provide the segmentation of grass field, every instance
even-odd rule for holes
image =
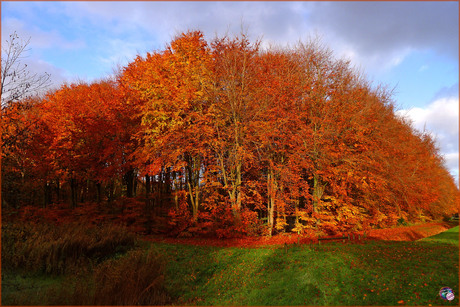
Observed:
[[[443,243],[448,244],[452,244],[458,246],[459,242],[459,225],[439,234],[419,240],[421,241],[420,242]]]
[[[268,247],[248,249],[236,248],[212,248],[158,244],[152,247],[161,250],[169,259],[167,284],[171,293],[178,298],[177,304],[216,305],[405,305],[458,305],[458,298],[451,302],[443,301],[437,294],[442,287],[449,286],[458,294],[458,226],[446,232],[422,241],[410,242],[369,242],[365,244],[351,244],[333,243],[318,245],[293,246],[287,249],[283,247]]]
[[[143,243],[142,249],[154,249],[166,259],[164,284],[175,305],[375,305],[458,305],[459,276],[458,233],[458,226],[443,233],[419,241],[409,242],[371,241],[362,244],[338,243],[280,246],[268,246],[255,248],[211,247],[157,243]],[[19,305],[47,303],[44,293],[62,283],[63,277],[51,277],[40,275],[17,274],[19,272],[2,272],[2,305],[14,304]],[[439,290],[446,286],[452,288],[456,296],[453,301],[443,301],[438,294]]]

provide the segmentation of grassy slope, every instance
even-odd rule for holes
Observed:
[[[423,242],[442,243],[457,245],[458,247],[459,239],[459,226],[456,226],[442,233],[438,234],[434,236],[428,237],[421,240],[419,240]]]
[[[176,297],[176,305],[403,305],[458,305],[458,259],[458,226],[444,233],[416,242],[369,242],[363,245],[335,243],[312,245],[291,246],[286,249],[282,246],[270,246],[258,248],[228,248],[193,246],[169,244],[145,244],[160,251],[167,259],[166,283],[170,293]],[[46,289],[62,282],[62,277],[54,278],[43,276],[21,276],[14,272],[2,272],[2,303],[19,305],[42,304],[46,301]],[[437,292],[444,286],[452,287],[457,296],[453,302],[442,301]]]
[[[313,245],[293,246],[287,249],[283,247],[269,247],[248,249],[234,248],[201,247],[166,244],[154,244],[169,260],[167,279],[169,289],[178,299],[178,304],[217,305],[397,305],[401,304],[414,305],[458,305],[458,297],[452,302],[442,301],[437,294],[441,287],[448,286],[454,289],[454,293],[458,293],[458,226],[457,228],[423,241],[413,242],[370,242],[365,245],[333,243],[321,245]]]

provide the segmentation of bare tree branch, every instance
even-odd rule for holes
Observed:
[[[27,47],[30,42],[30,38],[26,40],[21,40],[15,31],[13,32],[6,41],[5,46],[2,46],[1,71],[1,104],[2,110],[6,108],[12,104],[21,100],[37,94],[48,87],[50,84],[50,74],[45,72],[44,74],[31,73],[28,69],[27,64],[22,63],[22,59],[26,58],[25,54],[31,49],[27,49]]]

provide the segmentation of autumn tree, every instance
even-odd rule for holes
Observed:
[[[417,131],[409,120],[397,115],[392,93],[383,86],[375,86],[351,67],[348,61],[336,58],[332,51],[315,41],[284,48],[261,48],[260,41],[252,43],[246,35],[217,37],[208,43],[200,31],[190,31],[176,36],[165,48],[139,56],[117,73],[116,78],[89,83],[66,84],[42,97],[27,98],[18,96],[6,108],[11,116],[2,118],[3,158],[7,157],[7,171],[3,171],[2,192],[11,190],[6,199],[14,205],[30,202],[46,205],[53,201],[51,187],[67,187],[71,206],[77,208],[77,203],[96,199],[100,202],[104,192],[110,205],[120,195],[135,196],[134,182],[144,184],[147,230],[153,224],[152,209],[162,207],[168,211],[172,234],[212,234],[222,237],[253,232],[271,235],[286,231],[301,233],[305,231],[332,234],[441,218],[457,210],[458,189],[447,169],[439,149],[428,131]],[[19,198],[14,193],[33,196]]]
[[[126,114],[122,95],[113,81],[108,80],[90,84],[84,83],[65,85],[58,90],[47,95],[40,107],[43,114],[43,120],[52,135],[52,141],[47,151],[42,154],[46,157],[51,157],[56,170],[59,170],[61,178],[70,184],[72,207],[76,206],[78,199],[84,199],[84,195],[88,190],[87,186],[91,183],[95,185],[98,199],[101,199],[102,185],[106,185],[108,190],[108,199],[113,201],[114,186],[116,178],[124,175],[128,172],[132,172],[133,166],[130,162],[129,156],[132,150],[130,121]]]
[[[201,32],[189,32],[178,36],[171,43],[164,52],[148,53],[145,58],[139,57],[125,69],[122,79],[135,93],[140,101],[140,109],[143,129],[139,137],[142,144],[137,154],[138,160],[149,173],[156,174],[163,168],[171,168],[174,174],[180,173],[174,180],[184,180],[192,210],[193,221],[197,220],[200,203],[200,187],[203,168],[203,164],[208,155],[205,144],[209,139],[207,135],[208,123],[207,113],[209,106],[210,71],[211,59],[209,48]],[[180,192],[176,184],[175,189],[176,195]]]
[[[281,50],[272,50],[258,54],[256,61],[256,75],[251,105],[252,111],[252,117],[248,127],[248,132],[246,136],[256,163],[252,163],[252,170],[258,172],[257,181],[266,181],[266,190],[258,193],[266,194],[268,233],[272,235],[274,226],[281,230],[286,226],[286,215],[292,214],[292,203],[297,201],[290,196],[299,194],[297,189],[299,170],[296,164],[295,152],[301,144],[299,134],[300,119],[296,109],[296,102],[301,96],[301,71],[289,52]]]
[[[17,181],[9,176],[13,176],[15,165],[19,157],[14,155],[15,150],[24,145],[30,137],[29,129],[30,131],[36,123],[32,121],[28,114],[36,100],[35,96],[42,93],[50,84],[50,76],[48,73],[40,74],[31,72],[23,61],[27,54],[30,40],[21,40],[15,31],[13,32],[4,43],[2,43],[1,76],[0,92],[1,94],[1,110],[0,123],[2,128],[1,135],[1,144],[2,152],[1,156],[2,166],[2,187],[3,195],[18,197],[17,193],[9,193],[12,184]]]
[[[255,60],[259,47],[259,43],[252,44],[244,34],[232,39],[228,37],[216,38],[212,44],[214,62],[213,79],[213,90],[212,94],[213,104],[210,112],[213,125],[213,138],[211,145],[219,167],[219,175],[222,179],[223,189],[227,192],[232,210],[236,223],[240,223],[240,212],[242,205],[242,192],[244,165],[253,159],[252,154],[247,145],[247,129],[255,110],[253,106],[253,95],[255,75]]]

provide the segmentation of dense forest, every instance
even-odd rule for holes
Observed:
[[[340,232],[389,227],[403,223],[440,219],[457,211],[458,189],[446,167],[434,140],[429,133],[416,130],[408,120],[397,115],[391,92],[370,82],[346,61],[335,57],[332,51],[315,41],[284,48],[263,48],[260,41],[252,42],[245,35],[218,37],[208,42],[200,31],[191,31],[177,36],[164,49],[138,56],[126,66],[119,69],[113,77],[89,83],[83,82],[65,84],[42,95],[2,103],[2,210],[6,213],[48,208],[49,215],[57,205],[71,211],[87,208],[118,215],[123,223],[132,224],[138,219],[143,221],[143,232],[150,233],[160,215],[166,219],[169,234],[209,235],[222,237],[245,234],[271,235],[282,232],[335,234]]]

